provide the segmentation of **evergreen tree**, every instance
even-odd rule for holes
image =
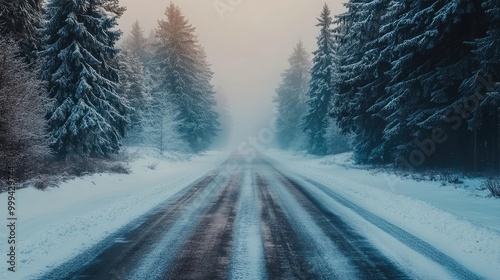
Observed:
[[[476,32],[477,37],[472,44],[472,51],[476,64],[478,65],[477,70],[469,79],[465,80],[463,86],[468,90],[472,91],[479,84],[483,85],[484,90],[490,97],[480,105],[487,108],[492,113],[499,108],[500,96],[500,88],[498,84],[494,85],[484,85],[484,79],[500,79],[500,2],[494,1],[482,0],[481,5],[484,10],[484,19],[480,24],[478,18],[474,24],[474,30],[480,29],[485,33]],[[478,112],[476,111],[471,123],[481,123]],[[483,17],[482,13],[477,17]]]
[[[338,26],[335,30],[339,47],[337,53],[333,114],[344,132],[354,132],[357,159],[362,162],[377,163],[396,163],[411,167],[435,165],[467,167],[492,164],[493,156],[499,153],[498,138],[492,131],[498,131],[498,99],[494,98],[498,88],[494,86],[482,86],[488,75],[499,73],[498,50],[499,5],[490,1],[435,0],[426,1],[351,0],[346,5],[349,11],[337,18]],[[441,139],[434,141],[435,135],[444,135],[447,143],[439,146]]]
[[[42,0],[17,0],[15,1],[0,1],[0,36],[12,38],[17,41],[20,47],[20,55],[25,58],[25,62],[32,64],[37,58],[37,53],[39,50],[41,38],[40,30],[42,23]]]
[[[417,1],[397,6],[390,11],[397,11],[398,19],[388,25],[394,33],[391,40],[388,51],[392,53],[394,58],[390,72],[391,81],[386,88],[388,94],[384,102],[380,115],[389,120],[383,136],[386,143],[385,149],[393,155],[388,159],[400,162],[403,157],[415,167],[431,163],[448,165],[451,160],[457,162],[466,162],[467,154],[470,150],[466,149],[471,135],[466,125],[452,129],[446,121],[447,115],[446,111],[462,98],[475,93],[460,86],[467,77],[477,66],[472,59],[470,47],[465,43],[473,40],[476,35],[474,30],[476,26],[474,22],[480,20],[481,13],[476,2],[456,0],[450,1],[436,0],[434,1]],[[431,138],[435,128],[444,129],[449,137],[449,142],[438,149],[433,146],[416,155],[412,151],[420,148],[419,142]]]
[[[169,93],[158,91],[154,91],[151,95],[152,99],[148,100],[144,113],[144,117],[142,121],[143,128],[142,133],[144,144],[149,145],[158,149],[160,155],[163,155],[165,151],[189,152],[189,148],[185,146],[185,141],[177,131],[177,127],[180,125],[176,106],[169,102],[165,97]]]
[[[156,56],[161,73],[161,78],[158,91],[165,92],[178,111],[177,119],[179,124],[176,129],[182,136],[192,150],[196,152],[206,149],[210,144],[218,132],[218,115],[214,109],[216,104],[213,87],[210,83],[213,74],[206,60],[206,56],[194,33],[195,28],[190,25],[178,7],[171,3],[167,8],[165,14],[168,19],[159,22],[157,33],[160,43]]]
[[[52,147],[62,156],[73,151],[82,155],[101,156],[106,156],[119,150],[127,121],[125,116],[127,108],[123,99],[116,94],[118,78],[117,70],[112,67],[112,62],[118,52],[114,45],[122,33],[113,29],[117,25],[115,17],[110,17],[102,6],[102,2],[97,0],[53,0],[48,3],[47,24],[44,32],[46,39],[42,54],[44,61],[42,73],[48,83],[48,89],[49,97],[55,99],[55,106],[48,112],[49,130],[53,140]]]
[[[277,136],[277,142],[280,148],[287,149],[292,145],[295,149],[301,145],[298,142],[302,132],[300,128],[301,121],[305,114],[307,109],[306,104],[306,96],[308,89],[308,85],[310,78],[311,63],[309,60],[309,55],[305,49],[301,41],[299,41],[288,61],[291,66],[282,73],[282,83],[276,91],[277,96],[274,101],[277,105],[277,118],[276,122]]]
[[[120,0],[98,0],[101,2],[102,6],[107,13],[112,17],[118,18],[121,17],[126,10],[126,7],[122,6],[120,6],[119,1]]]
[[[212,84],[211,83],[214,74],[210,68],[205,50],[199,45],[197,45],[197,50],[195,54],[195,61],[197,65],[196,80],[194,90],[195,101],[198,108],[197,113],[198,119],[193,121],[197,123],[198,127],[192,131],[197,134],[197,138],[192,138],[197,144],[193,146],[195,151],[207,150],[210,146],[218,134],[220,125],[219,120],[220,116],[216,109],[217,105],[217,101],[215,97],[216,93]],[[193,133],[189,128],[185,133]]]
[[[382,135],[386,124],[384,119],[378,115],[378,101],[386,95],[385,87],[388,82],[387,72],[390,68],[390,54],[382,51],[389,44],[380,40],[383,34],[379,31],[387,20],[386,13],[390,0],[352,0],[345,4],[347,12],[338,16],[336,20],[337,26],[334,30],[338,44],[335,73],[334,77],[335,91],[332,113],[343,132],[347,134],[354,133],[355,158],[360,162],[381,163],[386,157],[380,148],[384,143]]]
[[[216,90],[217,100],[217,106],[216,110],[219,114],[220,130],[217,136],[214,140],[214,148],[220,148],[218,149],[224,148],[228,146],[230,140],[233,123],[232,117],[229,111],[228,106],[228,100],[227,96],[221,86]]]
[[[332,98],[333,90],[332,86],[333,84],[335,45],[331,28],[332,22],[331,12],[328,6],[325,4],[317,25],[321,28],[320,34],[317,39],[318,50],[314,51],[313,67],[311,73],[311,80],[309,84],[308,99],[307,104],[308,110],[303,120],[302,129],[307,135],[307,145],[310,153],[318,155],[323,155],[327,153],[326,130],[328,126],[328,114],[330,110],[330,103]]]
[[[151,55],[147,52],[148,46],[148,41],[145,36],[142,28],[137,20],[132,24],[132,29],[129,35],[124,44],[126,50],[138,58],[144,64],[148,63]]]
[[[129,117],[130,121],[127,127],[127,135],[126,139],[128,144],[139,144],[143,142],[142,135],[144,128],[144,121],[146,106],[151,98],[150,93],[152,81],[146,73],[142,63],[137,57],[127,51],[123,51],[117,56],[119,72],[119,83],[117,89],[117,94],[127,100],[127,104],[131,109],[129,113]]]

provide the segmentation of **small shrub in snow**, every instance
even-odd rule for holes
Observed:
[[[149,164],[147,167],[152,170],[155,170],[158,164],[158,162],[154,162],[154,163]]]
[[[54,178],[50,178],[49,176],[40,176],[32,180],[33,181],[33,185],[36,189],[43,190],[44,190],[51,186],[57,186],[55,183]]]
[[[125,164],[121,163],[113,163],[115,164],[110,164],[112,165],[108,168],[110,172],[120,174],[130,174],[131,172],[130,170]]]
[[[486,180],[485,186],[490,192],[492,196],[496,198],[500,198],[500,179],[491,179],[487,181]]]
[[[446,172],[442,175],[442,179],[451,184],[455,184],[456,185],[461,184],[464,182],[460,179],[459,175],[451,173],[452,172]]]

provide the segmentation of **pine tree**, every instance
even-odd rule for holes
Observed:
[[[163,155],[165,151],[185,152],[189,152],[181,135],[176,130],[180,124],[176,107],[165,98],[169,94],[161,91],[155,91],[151,93],[151,98],[147,103],[142,121],[143,130],[142,131],[142,137],[144,140],[144,144],[149,145],[158,149],[160,155]]]
[[[123,51],[116,57],[119,71],[119,83],[117,89],[117,94],[122,97],[127,101],[127,104],[131,109],[129,113],[129,119],[130,121],[127,127],[127,135],[126,139],[128,144],[139,144],[143,142],[142,135],[144,128],[144,118],[146,107],[151,98],[150,94],[152,81],[145,71],[144,66],[138,58],[132,54],[126,51]]]
[[[132,29],[124,44],[124,48],[139,59],[143,64],[147,64],[151,58],[151,54],[148,53],[148,41],[144,34],[144,31],[137,20],[132,24]]]
[[[471,77],[464,81],[463,86],[465,91],[471,92],[477,88],[478,84],[482,85],[484,94],[485,92],[491,98],[485,99],[481,106],[491,113],[497,113],[496,110],[500,110],[499,104],[500,100],[500,88],[498,84],[494,85],[485,85],[485,80],[492,79],[498,80],[500,76],[500,2],[483,0],[480,6],[484,9],[484,14],[480,14],[476,17],[484,18],[481,23],[477,18],[473,25],[476,31],[478,29],[484,32],[479,34],[472,44],[472,50],[473,58],[478,66],[477,69]],[[474,126],[481,123],[480,118],[481,118],[480,111],[474,112],[471,122]]]
[[[497,113],[498,103],[492,95],[476,104],[472,110],[466,103],[477,97],[476,88],[481,85],[481,78],[487,76],[487,72],[498,73],[498,24],[498,5],[488,1],[481,2],[456,0],[450,1],[440,0],[426,1],[353,0],[347,3],[348,12],[338,17],[338,26],[335,31],[339,45],[335,78],[335,92],[333,113],[344,132],[354,132],[357,159],[362,162],[403,164],[407,167],[418,167],[424,164],[448,166],[471,162],[477,167],[480,162],[491,162],[491,155],[500,149],[492,148],[495,138],[490,131],[497,131]],[[431,141],[436,133],[447,137],[447,146]]]
[[[48,3],[47,24],[45,30],[46,40],[42,54],[44,61],[42,73],[48,83],[48,89],[49,97],[55,99],[55,106],[48,112],[49,130],[53,140],[53,148],[62,156],[74,152],[84,155],[97,156],[106,156],[119,150],[127,122],[125,101],[116,92],[118,77],[117,71],[111,65],[118,52],[114,45],[122,33],[113,29],[117,25],[115,17],[110,17],[102,6],[102,2],[97,0],[53,0]]]
[[[0,1],[0,36],[12,38],[17,41],[20,47],[19,55],[23,57],[27,63],[31,64],[36,61],[41,42],[41,37],[40,30],[42,23],[42,0],[18,0],[14,1]]]
[[[210,68],[205,51],[201,45],[197,45],[197,50],[195,54],[195,59],[197,66],[196,80],[194,90],[194,96],[197,97],[196,105],[199,106],[197,111],[199,118],[196,122],[199,123],[197,129],[193,131],[197,134],[197,139],[191,138],[197,143],[194,147],[194,151],[200,151],[208,149],[218,134],[220,125],[219,120],[220,116],[216,110],[217,102],[215,97],[216,93],[211,82],[214,74]],[[189,129],[185,133],[192,133]]]
[[[220,131],[217,136],[214,140],[214,147],[219,149],[224,148],[228,146],[230,140],[233,123],[232,117],[229,111],[228,104],[228,100],[227,96],[221,86],[216,90],[217,100],[217,106],[216,110],[219,114]]]
[[[104,9],[111,17],[118,18],[122,16],[126,10],[126,7],[122,6],[120,6],[119,1],[120,0],[96,0],[99,1]]]
[[[480,16],[477,3],[458,0],[450,1],[436,0],[431,2],[417,1],[390,8],[399,14],[397,20],[389,24],[394,33],[388,51],[393,53],[394,60],[390,71],[391,82],[386,88],[388,95],[379,114],[389,120],[384,135],[387,150],[391,150],[392,158],[400,162],[403,157],[415,167],[431,163],[448,165],[451,159],[456,162],[466,162],[467,150],[459,147],[466,147],[471,135],[465,125],[455,130],[450,128],[446,121],[446,111],[460,99],[474,93],[461,90],[461,85],[470,73],[477,67],[472,59],[470,47],[465,43],[474,39],[474,23]],[[432,133],[435,128],[445,130],[450,139],[447,145],[443,145],[438,149],[434,148],[429,152],[412,157],[412,151],[420,148],[417,142],[432,138]]]
[[[380,30],[387,20],[386,13],[390,0],[352,0],[345,4],[347,12],[338,16],[336,20],[337,26],[334,30],[338,46],[334,79],[335,91],[332,113],[343,132],[347,134],[354,133],[355,158],[360,162],[380,163],[387,158],[380,147],[384,145],[383,133],[386,123],[385,119],[378,115],[379,99],[383,99],[386,94],[385,88],[389,80],[386,72],[390,69],[391,56],[382,50],[389,44],[380,40],[383,35]]]
[[[328,126],[328,114],[330,110],[330,104],[333,92],[333,84],[335,45],[331,28],[332,22],[331,12],[328,6],[325,4],[317,25],[321,28],[320,34],[317,39],[318,50],[314,51],[313,67],[311,73],[311,80],[309,84],[308,99],[307,104],[308,110],[303,120],[302,129],[307,135],[308,149],[310,153],[318,155],[323,155],[327,153],[326,130]]]
[[[310,78],[311,61],[309,61],[309,55],[303,45],[302,41],[299,41],[288,61],[291,66],[282,73],[282,83],[276,91],[277,96],[274,101],[277,105],[277,118],[276,122],[277,136],[277,142],[280,148],[287,149],[291,146],[294,148],[299,148],[301,144],[300,141],[302,131],[300,129],[301,121],[305,114],[307,109],[306,104],[306,96],[308,89],[308,85]]]
[[[206,149],[217,134],[218,129],[217,114],[214,109],[216,104],[213,87],[210,83],[213,74],[206,60],[206,56],[194,33],[195,28],[190,25],[178,7],[171,3],[167,8],[165,14],[168,19],[160,21],[157,33],[160,43],[156,56],[161,73],[161,79],[158,91],[167,92],[169,98],[178,111],[177,119],[179,124],[176,129],[182,136],[192,150],[196,152]]]

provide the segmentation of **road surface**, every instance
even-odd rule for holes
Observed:
[[[38,279],[412,279],[419,278],[480,279],[475,274],[459,263],[408,232],[367,211],[362,207],[337,194],[330,188],[305,177],[281,169],[263,157],[249,161],[243,157],[231,156],[227,161],[151,211],[108,237],[95,246],[43,275],[39,275]]]

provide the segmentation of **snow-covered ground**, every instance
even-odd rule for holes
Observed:
[[[477,190],[484,181],[480,179],[468,179],[458,188],[450,184],[443,186],[442,182],[418,181],[411,179],[404,179],[392,174],[380,170],[376,171],[355,166],[352,162],[350,153],[324,157],[317,157],[301,154],[293,155],[289,153],[275,150],[267,150],[265,154],[280,168],[305,176],[325,185],[338,194],[371,212],[420,238],[480,274],[492,279],[498,279],[498,269],[500,265],[500,200],[489,197],[487,191]]]
[[[16,192],[16,214],[17,218],[16,237],[16,273],[7,271],[6,264],[9,246],[5,226],[0,230],[0,252],[1,260],[0,279],[24,279],[59,264],[76,253],[92,246],[109,234],[132,221],[178,192],[206,173],[222,163],[229,154],[224,152],[208,152],[203,155],[184,158],[178,155],[166,155],[160,158],[147,150],[137,150],[132,153],[139,156],[130,163],[131,174],[97,174],[68,181],[60,184],[58,188],[49,188],[43,191],[32,188],[21,189]],[[0,196],[1,218],[7,224],[7,194],[3,192]]]
[[[179,192],[191,183],[219,165],[228,157],[228,153],[212,152],[186,159],[177,155],[167,155],[161,158],[145,150],[133,153],[141,155],[130,164],[131,174],[98,174],[68,181],[55,188],[40,191],[32,188],[18,190],[16,194],[16,214],[18,218],[16,230],[16,273],[7,272],[5,265],[8,251],[6,228],[0,230],[0,256],[4,256],[0,279],[25,279],[56,266],[80,252],[96,244],[107,236]],[[500,265],[500,200],[489,197],[487,191],[477,189],[484,181],[467,179],[457,188],[451,184],[443,185],[439,182],[404,179],[387,172],[353,165],[350,154],[322,157],[268,150],[265,155],[275,162],[276,167],[292,177],[303,178],[304,176],[320,183],[330,190],[369,212],[416,236],[477,273],[490,279],[498,279],[497,270]],[[263,243],[259,232],[256,199],[256,192],[246,169],[235,227],[236,236],[231,271],[232,278],[259,277],[263,270],[263,249],[255,245]],[[318,197],[324,205],[331,205],[336,214],[347,216],[348,220],[386,255],[401,260],[410,259],[409,263],[421,263],[420,267],[407,268],[417,275],[447,275],[426,259],[401,244],[397,247],[388,244],[400,244],[388,239],[393,238],[381,231],[380,225],[373,225],[346,207],[340,205],[325,192],[304,181],[312,195]],[[292,217],[302,227],[309,219],[297,219],[305,215],[297,206],[292,206]],[[292,201],[281,187],[277,187],[279,198],[285,201]],[[7,209],[7,194],[0,195],[0,207]],[[7,211],[2,210],[0,218],[7,224]],[[324,244],[319,235],[310,237],[318,244]],[[420,269],[432,269],[424,273]],[[309,226],[314,231],[314,225]]]

